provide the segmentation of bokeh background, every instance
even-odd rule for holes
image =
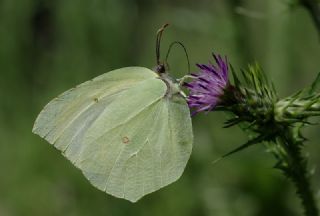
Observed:
[[[95,215],[120,216],[124,215],[153,216],[168,215],[199,216],[203,215],[222,216],[290,216],[301,215],[301,210],[292,185],[280,172],[272,168],[275,162],[262,146],[253,147],[213,165],[212,161],[247,140],[247,136],[238,128],[222,129],[226,117],[220,113],[200,114],[193,119],[195,137],[193,153],[184,174],[179,181],[145,197],[136,204],[109,196],[91,186],[81,173],[53,147],[31,132],[34,120],[44,105],[60,93],[78,84],[115,68],[136,65],[153,68],[155,64],[155,33],[160,26],[168,21],[171,25],[164,34],[162,45],[162,57],[166,54],[169,43],[176,40],[182,41],[187,48],[192,65],[192,71],[196,70],[194,63],[206,63],[211,59],[211,51],[227,56],[236,69],[243,68],[249,63],[258,61],[274,83],[281,98],[309,84],[320,70],[320,46],[318,34],[307,11],[300,7],[293,7],[285,0],[258,1],[254,0],[101,0],[0,0],[0,201],[0,216],[54,216],[59,215],[76,216]],[[319,125],[304,131],[310,140],[307,144],[310,160],[310,168],[315,170],[313,181],[316,192],[320,187],[320,176],[317,166],[320,162]],[[182,48],[172,50],[169,61],[173,76],[180,77],[187,72],[187,64]]]

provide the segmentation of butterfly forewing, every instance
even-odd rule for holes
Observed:
[[[153,79],[158,76],[153,72],[146,68],[138,67],[129,67],[120,69],[119,69],[106,73],[91,80],[81,84],[76,87],[65,92],[46,105],[37,118],[33,128],[33,132],[46,139],[48,142],[53,144],[70,125],[73,122],[80,117],[86,110],[93,109],[92,113],[96,114],[95,110],[97,106],[94,106],[99,100],[107,98],[122,91],[140,83],[142,81],[149,79]]]

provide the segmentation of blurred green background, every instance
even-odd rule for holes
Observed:
[[[253,0],[161,0],[42,0],[0,0],[0,193],[0,216],[12,216],[65,215],[69,216],[96,215],[120,216],[124,215],[155,216],[161,215],[186,216],[210,215],[215,216],[290,216],[301,215],[300,203],[296,197],[292,184],[273,168],[274,160],[261,146],[253,147],[213,165],[211,161],[246,141],[247,137],[239,128],[221,129],[227,117],[218,113],[200,114],[193,119],[195,136],[194,149],[186,170],[179,181],[145,197],[136,204],[109,196],[91,186],[81,173],[53,147],[31,132],[34,120],[44,105],[60,93],[78,84],[115,68],[136,65],[153,68],[155,64],[155,33],[160,26],[168,21],[171,25],[164,34],[162,45],[162,56],[166,54],[169,43],[175,40],[182,41],[188,49],[193,71],[196,70],[194,63],[206,63],[211,59],[211,51],[226,55],[236,69],[246,67],[247,63],[258,61],[275,84],[280,96],[285,96],[310,83],[320,70],[320,47],[319,38],[307,11],[299,7],[293,8],[284,0],[257,1]],[[320,161],[319,132],[319,126],[304,131],[310,139],[306,147],[310,154],[310,168],[316,170],[313,180],[314,188],[318,192],[320,176],[316,169]],[[181,49],[173,49],[169,61],[173,75],[179,77],[187,72],[187,62]]]

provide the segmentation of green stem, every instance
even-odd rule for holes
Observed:
[[[312,192],[307,166],[307,161],[302,155],[301,151],[301,147],[303,144],[301,139],[297,137],[294,137],[292,129],[288,129],[287,132],[282,135],[279,140],[280,144],[284,149],[286,153],[282,155],[283,163],[279,168],[284,171],[285,175],[291,179],[294,184],[296,188],[297,193],[300,197],[303,206],[305,211],[305,216],[318,216],[319,214],[313,193]]]

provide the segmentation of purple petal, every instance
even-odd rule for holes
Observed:
[[[228,72],[229,68],[228,66],[227,57],[223,58],[219,55],[212,54],[216,64],[208,63],[210,64],[195,64],[201,70],[196,74],[191,74],[195,79],[188,83],[184,83],[183,85],[189,89],[189,95],[187,99],[188,104],[190,108],[195,108],[195,111],[191,113],[194,115],[200,112],[207,111],[211,111],[220,101],[225,89],[228,84]]]

